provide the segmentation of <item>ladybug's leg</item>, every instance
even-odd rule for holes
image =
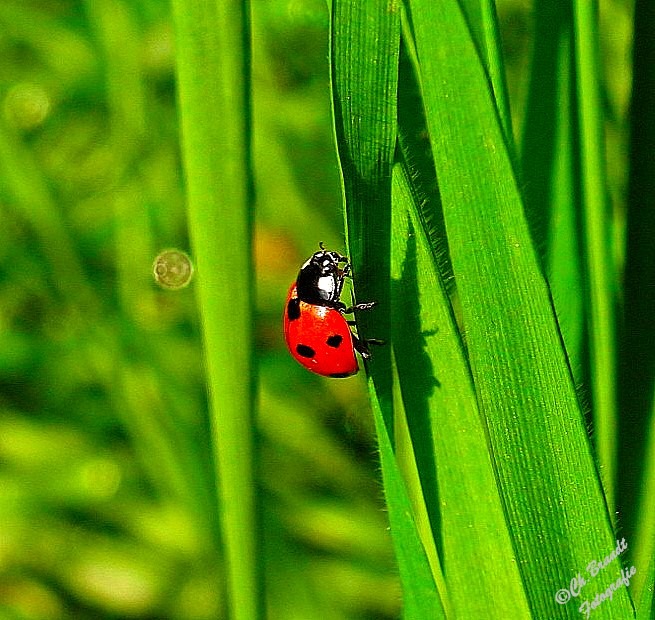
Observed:
[[[337,299],[339,299],[344,286],[345,278],[351,278],[350,271],[350,264],[347,258],[339,255],[339,262],[345,262],[344,268],[337,271],[338,275],[337,284],[337,288],[334,297]]]
[[[343,313],[346,314],[350,314],[357,310],[368,310],[374,307],[378,303],[374,301],[371,302],[356,304],[350,307],[344,308]]]
[[[370,359],[370,352],[366,341],[360,339],[353,334],[353,343],[355,350],[359,352],[363,359]]]
[[[353,340],[353,345],[356,351],[358,351],[363,359],[368,359],[372,356],[369,349],[369,345],[380,346],[385,344],[384,340],[376,339],[360,339],[354,334],[352,334]]]
[[[346,257],[341,257],[345,260],[345,264],[341,272],[342,277],[347,277],[351,278],[351,264]]]

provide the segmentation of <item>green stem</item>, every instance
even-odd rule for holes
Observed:
[[[602,105],[599,85],[600,67],[598,48],[598,9],[596,1],[576,0],[574,4],[574,22],[581,153],[582,203],[588,288],[589,340],[591,363],[591,377],[596,443],[603,482],[610,507],[614,506],[614,480],[616,445],[616,423],[615,290],[616,286],[611,249],[610,217],[605,178]]]
[[[217,468],[221,526],[226,557],[229,617],[233,620],[252,620],[263,617],[263,574],[260,563],[260,537],[255,485],[255,450],[254,439],[255,379],[252,355],[253,271],[251,249],[252,223],[252,176],[250,134],[250,100],[249,3],[238,0],[174,0],[173,6],[177,40],[177,69],[188,199],[189,225],[198,272],[197,282],[204,340],[212,417],[214,455]]]
[[[481,14],[486,50],[486,60],[498,111],[501,123],[510,152],[515,158],[515,150],[509,98],[505,73],[496,7],[494,0],[484,0],[481,4]]]

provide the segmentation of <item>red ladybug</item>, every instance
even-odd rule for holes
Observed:
[[[355,322],[346,320],[344,314],[352,313],[355,309],[364,310],[374,306],[375,302],[361,304],[348,308],[340,299],[345,278],[350,276],[350,263],[347,258],[335,252],[325,250],[321,242],[319,252],[314,253],[303,265],[287,296],[284,318],[284,331],[286,343],[293,357],[301,364],[311,371],[324,376],[339,378],[352,376],[358,372],[358,363],[355,354],[357,350],[365,359],[370,356],[367,344],[380,342],[375,340],[361,341],[352,332],[349,326]]]

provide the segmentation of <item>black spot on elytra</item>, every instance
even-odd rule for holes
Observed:
[[[343,340],[342,336],[337,334],[333,334],[327,338],[326,343],[329,347],[336,348],[338,348],[341,344]]]
[[[314,350],[310,347],[299,343],[296,347],[296,352],[301,356],[307,358],[313,358],[316,354]]]
[[[288,302],[287,309],[287,317],[289,321],[297,320],[300,316],[300,300],[297,298],[293,298]]]

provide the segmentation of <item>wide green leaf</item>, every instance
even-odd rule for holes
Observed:
[[[440,552],[451,610],[456,618],[484,618],[501,620],[512,616],[526,617],[529,612],[518,567],[511,551],[511,542],[495,479],[484,426],[477,404],[475,392],[464,348],[447,293],[438,269],[436,256],[430,244],[413,182],[416,174],[403,161],[394,168],[392,291],[393,347],[408,427],[434,537]]]
[[[457,289],[461,302],[470,363],[481,412],[487,424],[499,488],[530,607],[535,617],[577,617],[575,605],[561,606],[554,595],[594,558],[607,556],[616,545],[578,401],[546,284],[524,215],[522,200],[486,73],[458,1],[409,1],[415,37],[426,113]],[[626,589],[615,592],[613,600],[596,609],[597,617],[631,616],[632,609]],[[597,587],[604,590],[615,575],[608,573],[598,580]]]

